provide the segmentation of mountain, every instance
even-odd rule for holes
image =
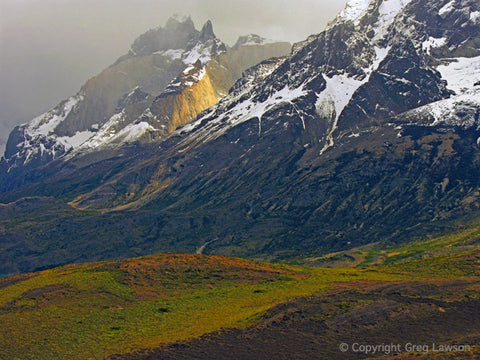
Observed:
[[[324,31],[294,45],[289,56],[266,60],[244,72],[223,99],[180,128],[149,143],[127,142],[117,148],[102,147],[95,151],[66,156],[34,169],[22,169],[20,178],[7,159],[2,164],[4,191],[0,196],[1,259],[4,273],[23,271],[70,262],[107,259],[165,251],[199,252],[282,261],[297,261],[373,243],[394,244],[443,231],[478,216],[480,204],[480,96],[480,5],[474,0],[352,0]],[[258,46],[253,36],[239,40],[240,47]],[[192,76],[198,78],[199,67],[194,66]]]
[[[150,141],[166,136],[195,117],[227,94],[229,89],[244,70],[265,59],[288,54],[292,45],[285,42],[267,42],[258,37],[256,45],[246,44],[229,48],[215,36],[211,22],[207,21],[200,31],[196,30],[190,17],[175,16],[169,19],[164,27],[151,30],[136,39],[127,54],[121,57],[111,66],[87,82],[78,93],[29,123],[18,127],[10,135],[2,164],[20,177],[23,172],[36,168],[69,153],[96,151],[99,147],[137,141]]]

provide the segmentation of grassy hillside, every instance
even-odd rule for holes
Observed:
[[[217,256],[174,254],[162,254],[133,259],[66,266],[40,272],[0,278],[0,359],[102,359],[110,356],[114,359],[136,359],[226,358],[237,353],[239,358],[248,358],[248,354],[267,359],[275,353],[300,359],[324,353],[327,358],[366,358],[367,354],[338,351],[338,343],[360,341],[381,343],[385,341],[438,341],[444,343],[464,343],[472,346],[471,352],[452,354],[453,358],[480,355],[480,320],[478,313],[480,305],[480,251],[475,241],[478,227],[472,226],[453,234],[386,251],[386,259],[401,257],[403,261],[382,261],[389,264],[367,267],[323,268],[277,265]],[[374,255],[380,250],[372,249],[365,257],[364,263],[373,263]],[[414,261],[420,250],[431,255]],[[299,347],[294,344],[304,344],[300,353],[288,353]],[[442,250],[449,247],[457,249],[452,253]],[[413,254],[407,262],[405,254]]]
[[[300,260],[305,264],[313,266],[330,267],[359,267],[408,263],[417,260],[446,257],[462,254],[478,250],[480,243],[480,222],[475,221],[465,225],[451,224],[454,229],[438,235],[420,239],[400,245],[387,246],[376,243],[365,246],[343,251],[327,254],[323,256]]]

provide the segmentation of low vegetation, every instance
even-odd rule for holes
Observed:
[[[40,272],[0,278],[0,359],[99,359],[111,356],[127,356],[142,349],[157,349],[173,343],[192,341],[208,333],[222,333],[223,329],[237,329],[245,331],[265,322],[269,313],[277,306],[304,299],[323,297],[343,298],[314,318],[324,322],[335,317],[372,304],[372,301],[387,301],[366,294],[383,294],[386,287],[398,287],[403,296],[434,299],[445,301],[480,301],[480,251],[476,242],[480,229],[477,224],[455,233],[386,250],[372,249],[355,250],[364,257],[357,267],[321,268],[271,264],[226,257],[185,254],[162,254],[132,259],[65,266]]]

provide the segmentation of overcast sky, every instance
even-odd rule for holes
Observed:
[[[0,0],[0,150],[3,155],[3,146],[10,131],[16,124],[24,123],[54,106],[60,101],[76,93],[85,82],[127,52],[134,39],[149,29],[164,25],[167,19],[175,13],[190,15],[198,30],[209,18],[212,22],[217,37],[232,46],[238,36],[253,33],[269,38],[294,42],[303,40],[310,34],[321,32],[325,26],[344,6],[346,0],[147,0]]]

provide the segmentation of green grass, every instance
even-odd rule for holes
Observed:
[[[469,245],[480,233],[480,227],[476,225],[455,233],[386,250],[371,248],[355,251],[355,255],[362,255],[366,258],[360,267],[338,268],[317,268],[263,263],[219,256],[164,254],[125,260],[66,266],[36,273],[0,278],[0,359],[99,359],[114,354],[126,354],[139,349],[146,349],[193,338],[225,328],[244,328],[257,322],[268,309],[291,300],[340,289],[361,289],[373,284],[440,279],[476,278],[479,273],[480,256],[477,245]],[[379,253],[387,258],[383,265],[367,267]]]
[[[327,289],[336,284],[352,281],[391,281],[404,279],[406,275],[395,275],[374,271],[351,269],[320,269],[291,266],[263,264],[237,259],[206,256],[166,254],[123,261],[70,266],[44,271],[5,287],[0,292],[0,319],[2,326],[0,333],[0,355],[6,359],[62,359],[66,357],[73,359],[100,358],[116,353],[126,353],[134,349],[154,347],[162,344],[191,338],[223,328],[247,326],[273,305]]]

